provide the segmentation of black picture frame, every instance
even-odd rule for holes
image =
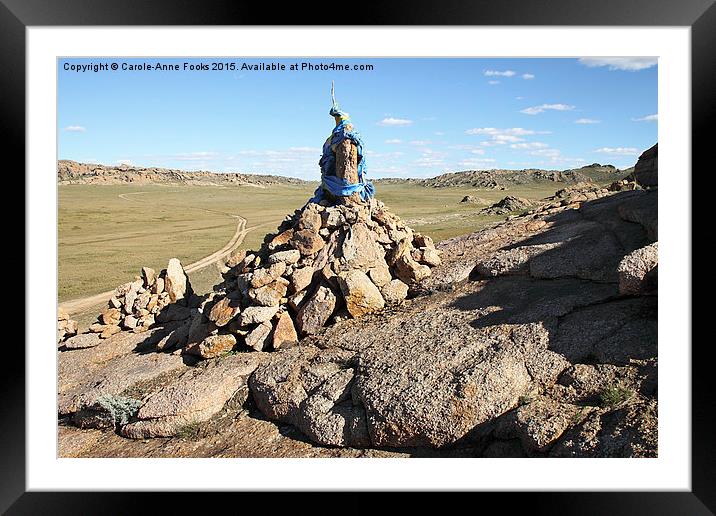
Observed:
[[[179,0],[63,0],[0,0],[0,101],[6,149],[11,149],[19,160],[18,169],[25,170],[25,76],[26,26],[144,25],[299,25],[336,25],[338,20],[353,25],[606,26],[682,26],[691,28],[692,90],[692,169],[709,172],[709,128],[713,128],[716,103],[716,7],[713,0],[527,0],[475,1],[443,0],[439,2],[416,0],[360,5],[353,3],[287,3],[279,7],[268,3],[213,0],[190,2]],[[692,488],[691,492],[485,493],[478,495],[488,501],[528,504],[531,514],[713,514],[716,509],[716,442],[714,429],[713,389],[708,358],[708,339],[692,345]],[[189,509],[193,503],[205,504],[204,498],[178,493],[73,493],[25,492],[25,362],[22,353],[4,362],[0,381],[4,400],[0,428],[0,455],[3,465],[0,475],[0,510],[12,514],[126,514],[150,507],[148,497],[159,496],[164,512],[176,508]],[[355,509],[366,501],[356,493],[347,493],[342,503]],[[286,497],[271,495],[273,513],[283,502],[295,506],[296,494]],[[222,503],[228,495],[212,495],[211,505]],[[692,342],[672,342],[667,345],[690,346]]]

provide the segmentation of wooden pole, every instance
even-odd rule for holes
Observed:
[[[358,161],[357,146],[349,139],[345,139],[336,147],[336,176],[345,180],[350,184],[356,184],[359,182],[358,171]],[[340,198],[339,201],[344,203],[348,202],[359,203],[362,201],[359,193],[354,193],[349,196]]]

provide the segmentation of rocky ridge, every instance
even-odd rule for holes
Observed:
[[[466,187],[497,190],[505,190],[511,185],[522,185],[536,183],[595,183],[600,184],[620,180],[627,176],[632,169],[620,170],[611,165],[604,165],[595,163],[578,169],[558,170],[528,169],[512,170],[501,169],[479,170],[473,170],[445,173],[432,178],[424,179],[407,179],[389,178],[377,180],[377,183],[408,183],[433,188],[458,187]]]
[[[58,184],[142,184],[161,183],[191,185],[240,185],[245,184],[259,186],[266,186],[282,184],[294,184],[301,185],[309,183],[302,180],[288,177],[262,174],[236,173],[220,173],[204,171],[187,171],[154,167],[138,167],[126,165],[113,166],[107,165],[81,163],[69,160],[59,160],[57,164],[57,174]]]

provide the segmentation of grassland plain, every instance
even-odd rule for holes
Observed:
[[[248,232],[239,248],[257,248],[266,233],[273,231],[285,216],[304,205],[313,192],[315,185],[178,186],[157,184],[129,185],[58,185],[58,296],[60,302],[103,292],[132,279],[144,265],[161,270],[171,257],[178,257],[185,265],[198,260],[224,246],[235,232],[238,215],[246,219]],[[459,203],[465,195],[472,195],[494,203],[508,194],[533,199],[545,198],[566,185],[552,182],[526,185],[513,185],[506,191],[461,187],[433,188],[411,184],[377,184],[377,196],[416,230],[430,235],[437,241],[476,230],[505,217],[479,215],[482,205]],[[221,278],[216,264],[189,275],[196,290],[202,292],[209,290]]]

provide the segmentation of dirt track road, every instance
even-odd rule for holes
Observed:
[[[184,268],[187,273],[195,272],[204,268],[218,261],[227,256],[237,247],[241,244],[247,232],[251,230],[246,228],[246,219],[237,215],[230,214],[222,212],[216,212],[238,219],[236,230],[232,237],[225,246],[213,253],[199,260],[185,266]],[[67,301],[59,304],[59,306],[72,316],[86,311],[109,300],[115,289],[91,296]],[[147,192],[138,192],[131,194],[121,194],[118,196],[128,201],[132,200],[124,195],[135,195]],[[215,212],[212,210],[201,209],[205,211]]]

